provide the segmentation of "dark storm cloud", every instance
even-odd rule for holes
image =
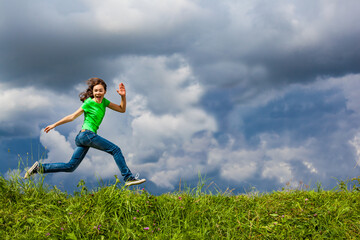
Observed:
[[[262,92],[263,88],[276,87],[298,82],[303,83],[314,81],[317,77],[328,76],[338,76],[360,72],[360,49],[358,43],[360,39],[360,29],[357,23],[360,19],[356,11],[360,7],[358,2],[354,1],[343,3],[333,2],[326,2],[310,4],[298,1],[289,3],[277,0],[277,4],[272,3],[256,3],[244,13],[241,6],[231,6],[238,8],[235,10],[227,9],[229,17],[227,24],[221,28],[213,29],[214,34],[199,34],[197,45],[193,45],[189,54],[195,70],[202,78],[203,82],[219,86],[230,87],[238,86],[250,88],[254,88],[255,93]],[[216,15],[220,22],[224,15]]]
[[[15,85],[44,85],[57,91],[62,85],[77,84],[80,79],[86,79],[94,75],[106,78],[114,77],[118,73],[118,69],[110,69],[106,66],[112,59],[123,55],[154,55],[171,54],[184,48],[184,44],[180,49],[181,42],[186,43],[175,33],[179,30],[183,31],[184,26],[177,26],[181,29],[171,29],[164,32],[160,30],[149,32],[134,28],[134,31],[128,32],[109,31],[101,27],[95,20],[96,16],[90,13],[84,14],[82,12],[90,11],[89,6],[83,6],[72,11],[64,12],[63,7],[59,9],[48,3],[42,5],[41,1],[34,1],[35,4],[19,4],[7,1],[1,12],[2,17],[0,47],[1,54],[0,61],[0,76],[2,82],[10,82]],[[113,21],[127,21],[120,18]],[[189,35],[180,32],[180,36]],[[195,29],[189,29],[190,34]]]
[[[152,14],[144,12],[143,27],[135,25],[132,31],[108,30],[103,28],[96,19],[93,7],[89,2],[81,2],[74,5],[57,2],[51,4],[40,1],[22,4],[12,1],[3,1],[0,48],[0,73],[1,81],[8,81],[17,85],[25,84],[36,85],[46,84],[50,88],[57,89],[61,86],[76,84],[80,80],[96,75],[106,78],[114,77],[120,71],[115,68],[108,69],[107,64],[112,58],[124,55],[163,55],[179,53],[191,62],[193,68],[203,83],[226,87],[237,86],[254,88],[249,97],[262,92],[262,88],[290,83],[311,81],[320,76],[339,76],[349,73],[358,73],[360,67],[359,28],[357,23],[360,17],[356,12],[360,4],[354,0],[339,4],[337,2],[308,4],[301,1],[269,3],[258,2],[251,5],[242,5],[235,2],[225,2],[198,3],[198,10],[186,14],[187,20],[178,21],[169,29],[166,16],[157,16],[160,20],[158,26],[147,25],[146,16]],[[119,17],[112,21],[128,21]]]

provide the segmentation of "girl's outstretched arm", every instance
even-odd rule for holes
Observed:
[[[51,125],[47,126],[44,130],[44,132],[48,133],[50,130],[60,125],[70,122],[74,120],[81,115],[84,111],[81,107],[73,113],[63,118],[57,122]]]
[[[119,89],[117,89],[118,94],[121,96],[121,101],[120,105],[115,104],[111,102],[108,106],[111,109],[115,111],[117,111],[123,113],[126,111],[126,91],[125,87],[123,83],[120,83],[119,85]]]

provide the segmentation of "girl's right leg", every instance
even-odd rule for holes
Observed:
[[[41,172],[45,173],[64,172],[73,172],[79,165],[84,158],[89,149],[89,147],[84,146],[80,146],[78,145],[75,149],[73,155],[71,159],[68,163],[47,163],[41,164],[40,169]]]

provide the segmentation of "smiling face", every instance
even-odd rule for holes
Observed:
[[[105,94],[106,94],[106,90],[105,90],[103,85],[99,84],[97,85],[95,85],[93,89],[93,94],[94,98],[93,98],[95,102],[100,103],[101,103],[103,99]]]

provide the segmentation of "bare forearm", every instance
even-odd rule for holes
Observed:
[[[58,126],[72,121],[78,117],[84,112],[82,108],[80,107],[77,111],[72,114],[69,115],[63,118],[57,122],[51,125],[48,126],[43,130],[47,133],[52,129]]]
[[[59,122],[54,123],[55,128],[56,127],[63,124],[70,122],[74,120],[72,116],[73,115],[69,115],[65,117],[58,121]]]
[[[72,121],[73,120],[71,116],[72,115],[69,115],[67,116],[55,123],[48,126],[43,130],[47,133],[52,129],[58,126]]]
[[[118,94],[121,96],[121,101],[120,105],[110,102],[111,103],[107,106],[111,109],[118,112],[124,113],[126,110],[126,92],[125,87],[123,83],[120,83],[119,85],[119,89],[117,89]]]
[[[121,96],[121,101],[120,106],[121,112],[125,112],[126,110],[126,96]]]

